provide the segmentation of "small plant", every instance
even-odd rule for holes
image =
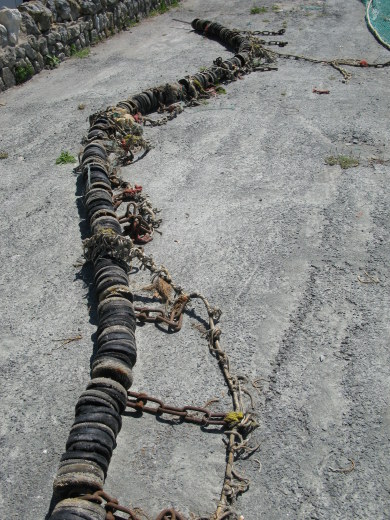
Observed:
[[[282,10],[280,6],[276,4],[275,3],[272,7],[272,11],[275,12],[280,12]]]
[[[259,14],[266,13],[268,10],[268,8],[264,6],[258,7],[259,6],[255,6],[251,8],[250,14],[254,15],[255,14]]]
[[[8,153],[3,151],[1,151],[0,154],[0,159],[7,159],[8,157]]]
[[[136,26],[138,23],[139,25],[139,20],[137,16],[135,19],[130,19],[132,18],[128,17],[125,22],[125,25],[129,28]]]
[[[329,156],[325,158],[325,164],[332,166],[336,165],[338,164],[342,169],[346,169],[358,166],[359,164],[359,160],[351,156],[337,155],[339,156]]]
[[[225,88],[224,88],[220,86],[218,86],[215,90],[217,94],[226,94],[226,92]]]
[[[46,66],[51,69],[53,69],[57,67],[59,65],[60,61],[56,56],[47,55],[45,59],[46,61]]]
[[[172,7],[176,7],[180,4],[178,0],[174,0],[169,4],[171,5],[167,5],[166,0],[161,0],[160,3],[159,7],[150,11],[149,16],[152,17],[156,16],[159,14],[163,14],[169,11]]]
[[[78,51],[74,52],[74,56],[80,59],[83,59],[89,56],[90,54],[90,48],[88,47],[84,47],[86,48],[81,49]]]
[[[160,13],[161,14],[162,14],[168,11],[169,9],[167,5],[166,6],[166,2],[165,0],[161,0],[159,9],[158,9]]]
[[[287,28],[287,24],[288,26],[287,21],[283,21],[282,26],[283,28]]]
[[[281,96],[286,96],[287,94],[287,93],[285,90],[281,92]]]
[[[76,162],[76,158],[67,151],[62,151],[60,155],[56,160],[56,164],[63,164],[74,163]]]
[[[88,47],[82,48],[84,49],[77,50],[75,44],[71,44],[70,47],[70,55],[78,58],[81,59],[88,57],[90,53],[90,48]]]
[[[31,64],[29,64],[25,66],[27,67],[17,67],[15,71],[15,80],[17,84],[19,84],[23,83],[32,77],[34,73],[34,70]]]

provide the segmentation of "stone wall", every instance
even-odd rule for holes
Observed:
[[[149,15],[151,10],[161,9],[172,4],[176,4],[175,0],[34,0],[22,4],[16,9],[0,8],[0,92],[25,81],[45,68],[53,68],[61,61],[78,51],[129,27],[141,17]]]

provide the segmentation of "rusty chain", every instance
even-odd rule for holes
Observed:
[[[127,406],[141,413],[144,412],[158,416],[165,414],[178,417],[181,421],[196,424],[203,426],[216,425],[226,426],[228,422],[225,418],[227,417],[228,413],[212,413],[209,409],[202,407],[187,406],[181,407],[177,407],[165,405],[163,401],[157,398],[148,395],[144,393],[140,393],[128,391],[128,396],[134,399],[128,399]],[[159,405],[156,407],[146,406],[149,401]],[[202,415],[201,417],[190,413],[192,411]]]
[[[206,408],[188,406],[180,408],[165,405],[162,400],[143,394],[128,391],[128,395],[135,399],[127,401],[128,406],[136,410],[158,415],[165,413],[179,417],[185,422],[190,422],[201,425],[214,424],[227,426],[223,433],[229,436],[226,443],[226,463],[224,479],[220,497],[216,510],[209,518],[209,520],[238,519],[239,517],[232,508],[237,496],[247,490],[249,486],[249,479],[242,476],[235,470],[234,463],[244,454],[248,457],[254,453],[260,446],[250,447],[249,440],[251,432],[258,426],[253,413],[245,411],[242,397],[243,393],[250,395],[243,385],[247,379],[232,374],[229,357],[221,346],[220,337],[222,332],[215,322],[219,320],[221,313],[219,309],[212,307],[206,298],[198,292],[184,292],[183,288],[175,283],[165,266],[156,264],[151,256],[147,256],[141,248],[135,248],[133,255],[141,264],[144,268],[149,270],[155,278],[162,277],[172,288],[178,296],[177,300],[184,300],[179,309],[180,328],[182,326],[183,314],[188,303],[193,300],[198,299],[204,304],[209,320],[209,327],[206,333],[210,352],[217,360],[232,398],[233,411],[227,414],[213,414]],[[151,317],[144,321],[168,323],[172,321],[165,317],[163,311],[159,311],[158,319]],[[204,414],[202,418],[188,413],[190,411],[196,411]],[[149,407],[145,406],[148,401],[156,403],[158,407]],[[175,319],[179,319],[177,314]]]
[[[175,305],[173,304],[171,313],[168,318],[161,309],[140,308],[135,307],[141,314],[144,309],[144,315],[140,318],[148,322],[165,323],[174,330],[176,326],[181,328],[185,308],[192,300],[199,299],[204,304],[209,320],[209,327],[206,333],[210,353],[216,358],[229,390],[232,400],[233,409],[229,429],[223,432],[229,437],[226,443],[226,464],[223,484],[218,504],[214,513],[210,516],[208,520],[217,520],[228,519],[235,520],[239,518],[232,507],[238,495],[246,491],[249,486],[249,479],[242,476],[234,469],[234,463],[244,454],[248,457],[256,451],[260,446],[250,447],[249,443],[250,433],[259,426],[254,417],[253,413],[245,412],[242,397],[243,393],[250,395],[243,385],[245,379],[232,374],[229,357],[221,345],[220,338],[222,331],[216,324],[221,315],[221,311],[211,305],[203,295],[197,292],[185,292],[182,287],[174,282],[167,268],[162,265],[158,266],[151,255],[146,255],[142,248],[132,248],[132,259],[138,260],[143,268],[150,271],[154,280],[161,279],[170,286],[177,296],[177,301],[182,302],[178,309],[178,313],[174,314]],[[155,398],[149,399],[162,407],[166,407],[161,400]],[[185,409],[177,409],[179,418],[185,416]],[[133,403],[132,408],[141,408],[142,404]],[[150,316],[150,312],[158,312],[156,317]],[[229,423],[228,419],[228,413],[225,417],[225,423]],[[154,414],[158,408],[152,408]],[[140,394],[134,394],[135,399]],[[171,406],[166,409],[172,410]]]

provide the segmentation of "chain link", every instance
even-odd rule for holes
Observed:
[[[128,520],[141,520],[139,513],[145,518],[146,516],[140,509],[131,509],[124,506],[120,505],[117,499],[111,496],[101,489],[92,494],[81,496],[80,498],[103,506],[106,511],[106,520],[115,520],[121,518],[114,515],[117,511],[125,513],[128,515]],[[158,514],[155,520],[185,520],[184,516],[175,510],[171,508],[169,509],[165,509]]]
[[[183,314],[187,304],[190,300],[189,296],[182,294],[173,304],[169,315],[166,315],[163,310],[151,307],[144,307],[134,306],[136,313],[137,311],[136,317],[140,322],[159,323],[165,323],[170,331],[177,332],[181,330],[183,319]]]

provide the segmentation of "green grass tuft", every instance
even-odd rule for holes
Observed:
[[[179,0],[172,0],[168,5],[166,1],[167,0],[160,0],[160,4],[157,8],[150,11],[149,14],[150,17],[154,17],[160,14],[163,14],[169,11],[171,8],[176,7],[179,5]]]
[[[85,47],[85,48],[78,50],[80,51],[75,51],[73,55],[74,56],[80,59],[82,59],[87,58],[90,54],[90,49],[89,47]]]
[[[158,10],[161,15],[169,10],[169,7],[167,5],[165,0],[161,0],[160,5]]]
[[[17,84],[19,84],[23,83],[29,79],[34,75],[34,70],[31,64],[27,65],[25,66],[27,67],[17,67],[15,71],[15,80]]]
[[[56,160],[56,164],[63,164],[74,163],[76,162],[76,158],[67,151],[62,151],[60,155]]]
[[[338,164],[342,169],[346,169],[358,166],[359,165],[359,161],[355,157],[349,156],[340,155],[336,156],[329,156],[325,158],[325,164],[332,166],[336,165]]]
[[[60,59],[55,56],[48,55],[45,57],[46,65],[48,68],[53,69],[57,67],[60,63]]]
[[[250,13],[250,14],[254,15],[255,14],[262,14],[268,12],[268,8],[264,6],[258,7],[259,6],[255,6],[251,8]]]

